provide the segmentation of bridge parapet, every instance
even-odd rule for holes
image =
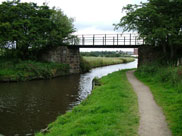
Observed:
[[[129,46],[136,45],[134,46],[142,45],[144,44],[144,40],[143,39],[139,39],[139,38],[138,34],[134,33],[126,33],[124,34],[91,34],[75,35],[79,38],[77,40],[73,39],[71,45],[82,46],[125,46],[123,45]]]

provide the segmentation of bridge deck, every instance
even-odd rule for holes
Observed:
[[[138,34],[134,33],[127,33],[123,34],[96,34],[78,35],[74,35],[78,38],[72,39],[71,45],[69,47],[86,48],[137,48],[142,45],[144,45],[144,40],[139,38]]]
[[[70,45],[67,47],[72,48],[138,48],[143,45]]]

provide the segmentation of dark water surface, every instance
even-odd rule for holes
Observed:
[[[92,81],[94,77],[101,77],[113,72],[121,69],[136,68],[137,66],[137,61],[125,64],[114,65],[98,68],[92,69],[89,73],[78,75],[74,75],[66,76],[50,80],[46,80],[32,81],[16,83],[0,83],[0,135],[9,136],[30,136],[44,128],[46,128],[48,124],[55,120],[57,116],[63,114],[70,109],[75,105],[79,104],[81,100],[85,99],[91,92],[92,88]]]

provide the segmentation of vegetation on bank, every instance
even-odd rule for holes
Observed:
[[[15,59],[15,60],[0,59],[0,81],[4,82],[13,81],[23,81],[37,79],[49,79],[58,76],[69,74],[69,66],[65,64],[52,63],[44,62],[30,61],[32,60],[23,61]]]
[[[81,66],[80,64],[81,69],[83,72],[88,71],[92,68],[94,68],[104,66],[118,64],[131,62],[135,60],[134,58],[130,57],[81,57]]]
[[[81,104],[73,108],[72,111],[68,111],[65,115],[60,115],[55,122],[51,123],[48,127],[48,133],[39,133],[35,136],[59,136],[57,135],[66,136],[79,136],[83,135],[92,136],[115,136],[124,135],[133,136],[137,136],[139,121],[138,112],[137,97],[128,81],[126,77],[125,71],[119,71],[108,75],[104,77],[100,80],[101,86],[96,86],[91,95],[88,96],[86,100],[82,101]]]
[[[131,54],[133,53],[131,52],[124,52],[120,50],[121,51],[96,51],[86,52],[82,52],[80,53],[81,55],[82,56],[92,57],[90,56],[94,57],[131,57],[130,53]]]
[[[69,74],[69,67],[68,65],[52,63],[39,62],[39,59],[43,53],[44,53],[48,50],[64,45],[69,45],[72,41],[74,37],[76,41],[76,37],[71,34],[76,31],[73,25],[73,19],[66,16],[61,9],[51,8],[45,3],[39,6],[35,3],[31,2],[22,2],[19,0],[9,0],[1,3],[0,6],[0,53],[0,81],[22,81],[36,79],[46,79],[61,75]],[[5,57],[7,59],[1,59]]]
[[[162,108],[166,117],[168,124],[171,129],[174,136],[181,136],[182,134],[182,66],[178,67],[170,66],[163,66],[152,64],[154,65],[149,65],[141,66],[135,73],[138,79],[139,79],[147,85],[149,86],[153,94],[156,101]]]

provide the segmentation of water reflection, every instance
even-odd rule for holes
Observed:
[[[74,101],[76,101],[76,96],[78,95],[78,91],[80,75],[75,75],[73,76],[67,76],[51,80],[47,80],[35,81],[20,83],[12,83],[0,84],[0,133],[5,135],[10,136],[17,134],[30,134],[41,129],[46,127],[49,123],[56,119],[57,116],[64,113],[67,109],[69,104]]]
[[[33,133],[40,131],[40,129],[44,128],[51,122],[55,120],[58,115],[63,114],[69,109],[73,106],[79,103],[84,99],[91,93],[92,85],[92,79],[97,76],[97,77],[101,77],[108,74],[120,69],[124,69],[133,68],[137,67],[137,60],[127,64],[122,64],[93,69],[88,73],[80,75],[76,75],[66,76],[58,78],[51,80],[45,80],[35,81],[16,83],[0,83],[0,135],[2,134],[8,136],[12,136],[18,134],[18,136],[29,134],[29,135],[33,135]]]
[[[79,103],[82,100],[86,98],[91,92],[92,88],[92,79],[93,81],[94,77],[98,77],[98,78],[108,75],[108,74],[113,72],[116,71],[123,69],[126,69],[137,68],[138,59],[137,61],[137,59],[133,62],[125,64],[121,64],[108,66],[92,69],[89,73],[83,74],[81,75],[80,79],[79,94],[77,99],[79,100],[75,103]]]

